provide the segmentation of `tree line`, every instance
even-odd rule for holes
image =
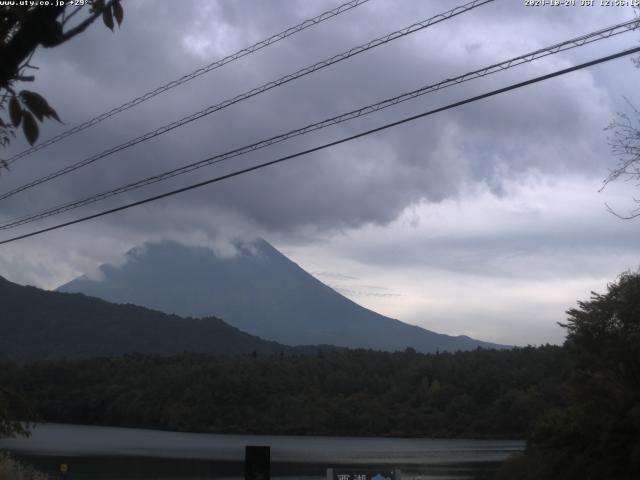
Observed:
[[[291,354],[220,356],[187,353],[173,356],[139,355],[20,365],[11,363],[0,365],[0,383],[31,400],[32,420],[148,428],[195,432],[348,435],[463,437],[490,438],[524,438],[534,421],[543,412],[563,404],[565,383],[568,375],[564,349],[552,346],[501,351],[479,349],[471,352],[420,354],[411,349],[394,353],[365,350],[318,350],[313,354]]]

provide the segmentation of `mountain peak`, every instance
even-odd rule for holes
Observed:
[[[439,334],[386,317],[356,304],[313,277],[263,239],[258,239],[253,243],[234,243],[235,255],[217,255],[211,248],[187,246],[169,241],[145,244],[128,251],[124,265],[118,266],[102,265],[99,280],[81,277],[60,287],[59,291],[83,293],[117,303],[131,303],[183,316],[200,317],[215,316],[246,332],[268,339],[291,345],[320,344],[388,350],[403,350],[409,346],[424,352],[473,349],[477,347],[500,347],[463,336],[457,337]]]

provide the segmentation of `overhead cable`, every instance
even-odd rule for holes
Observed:
[[[241,94],[154,130],[61,169],[0,195],[0,201],[16,194],[74,171],[106,157],[163,134],[197,120],[242,101],[297,79],[359,54],[449,19],[495,0],[474,0],[468,3],[391,33],[309,66]]]
[[[310,27],[316,25],[366,3],[371,0],[352,0],[304,21],[281,32],[271,36],[252,45],[198,69],[193,72],[154,89],[121,105],[84,122],[53,137],[39,143],[5,160],[9,166],[16,161],[44,148],[54,144],[70,136],[93,126],[105,120],[140,104],[156,96],[164,93],[176,87],[234,61],[256,52]]]
[[[358,109],[275,136],[193,163],[158,174],[78,200],[13,219],[0,225],[0,230],[10,229],[72,210],[130,191],[163,181],[180,175],[264,148],[301,135],[370,114],[411,99],[458,84],[505,70],[538,59],[630,31],[640,26],[640,18],[629,21],[596,31],[540,49],[455,77],[444,80]]]
[[[293,159],[302,156],[322,150],[409,122],[444,111],[452,109],[490,97],[498,95],[546,80],[595,65],[640,52],[640,47],[635,47],[607,56],[537,77],[460,101],[394,122],[312,148],[243,169],[161,194],[73,220],[0,241],[1,245],[35,236],[44,233],[104,216],[155,201],[221,181]]]

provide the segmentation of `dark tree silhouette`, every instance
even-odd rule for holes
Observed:
[[[622,274],[616,283],[609,284],[607,294],[592,293],[590,301],[578,302],[578,307],[568,311],[568,321],[563,325],[568,331],[565,347],[569,356],[571,373],[569,402],[566,408],[552,410],[538,421],[529,439],[525,456],[503,471],[503,478],[540,479],[557,478],[568,479],[599,479],[618,480],[640,478],[640,272]]]
[[[35,67],[29,63],[37,47],[52,48],[58,46],[72,39],[87,29],[97,18],[101,17],[105,25],[113,31],[116,21],[119,26],[123,19],[123,9],[119,0],[86,0],[73,7],[69,1],[62,5],[0,5],[0,147],[6,147],[15,136],[15,130],[21,127],[26,138],[30,144],[35,144],[39,133],[38,123],[47,118],[59,119],[56,112],[40,94],[27,90],[19,90],[15,88],[16,83],[34,81],[34,76],[29,74]]]

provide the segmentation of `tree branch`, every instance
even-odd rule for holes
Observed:
[[[607,207],[608,212],[612,214],[620,219],[625,220],[631,220],[640,217],[640,211],[636,210],[634,213],[633,211],[628,215],[622,215],[617,212],[611,207],[606,203],[605,202],[606,209]]]
[[[64,32],[62,25],[56,18],[65,11],[65,6],[39,6],[34,8],[27,13],[18,30],[7,43],[0,47],[0,86],[5,86],[18,75],[19,68],[40,44],[46,48],[58,46],[84,31],[107,9],[111,8],[116,0],[109,0],[102,8],[94,12],[90,16],[68,31]]]
[[[49,43],[53,36],[62,33],[57,31],[57,27],[61,28],[56,19],[64,10],[65,6],[44,6],[33,8],[26,16],[18,31],[13,35],[9,42],[4,45],[0,50],[0,82],[4,86],[17,74],[20,66],[39,45]]]
[[[65,17],[62,23],[64,25],[74,16],[80,11],[82,10],[83,6],[77,6],[69,15],[65,16]]]
[[[97,11],[92,14],[86,19],[82,22],[73,28],[62,34],[61,40],[57,45],[66,41],[81,33],[93,23],[98,17],[102,15],[103,11],[109,9],[113,4],[117,0],[110,0],[105,4],[104,8]]]

